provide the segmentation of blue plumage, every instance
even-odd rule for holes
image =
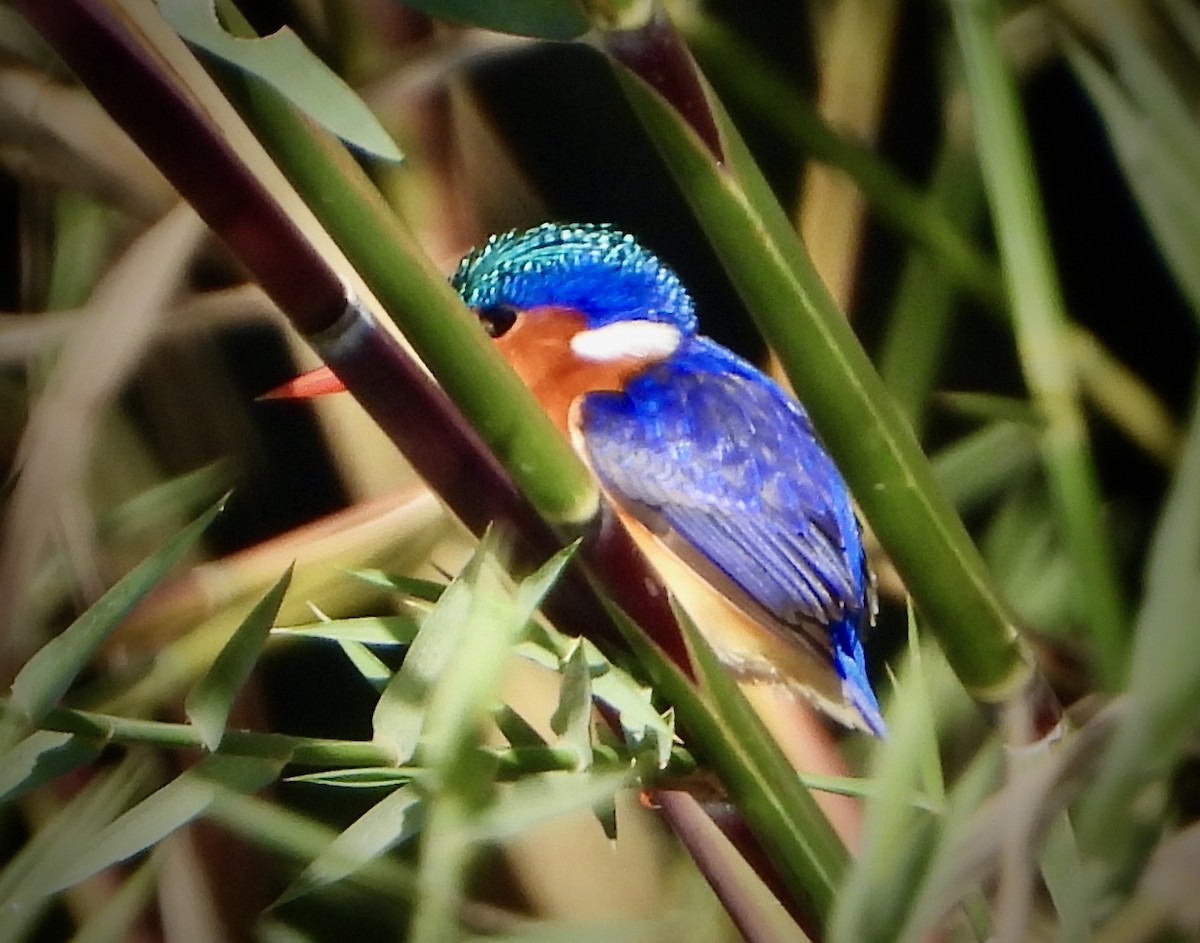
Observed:
[[[469,306],[479,309],[503,303],[523,309],[552,304],[584,313],[590,328],[633,318],[673,324],[686,334],[697,330],[693,301],[675,273],[628,235],[604,225],[563,225],[548,223],[524,232],[512,232],[494,236],[463,259],[450,281]]]
[[[882,734],[883,722],[868,680],[858,631],[872,618],[873,594],[857,522],[845,483],[819,441],[802,406],[755,367],[709,339],[697,335],[693,302],[675,274],[628,236],[604,226],[546,224],[528,232],[499,235],[464,259],[452,281],[468,304],[480,310],[505,305],[524,310],[549,306],[580,312],[589,330],[629,319],[673,324],[682,334],[675,352],[635,373],[620,390],[584,393],[575,412],[586,458],[611,497],[655,534],[672,535],[674,552],[724,591],[738,596],[741,608],[764,612],[764,620],[841,678],[841,696],[867,728]]]

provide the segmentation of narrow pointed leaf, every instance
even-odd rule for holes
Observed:
[[[551,729],[559,735],[559,744],[572,748],[579,758],[577,770],[585,770],[591,767],[593,760],[591,738],[592,693],[589,667],[585,658],[582,644],[577,643],[564,663],[558,703],[550,719]]]
[[[494,540],[485,538],[462,572],[447,588],[438,603],[427,616],[413,641],[402,665],[382,692],[373,715],[374,740],[393,752],[397,765],[407,762],[416,750],[425,720],[425,708],[433,685],[457,650],[472,609],[474,593],[473,583]]]
[[[37,723],[55,706],[107,637],[132,609],[197,541],[225,503],[221,500],[120,580],[61,634],[42,647],[28,662],[13,681],[11,701],[31,723]]]
[[[475,840],[500,842],[516,837],[539,825],[565,814],[591,809],[602,803],[610,804],[615,794],[633,781],[633,769],[600,772],[596,771],[581,772],[554,771],[527,777],[506,788],[494,803],[480,817],[473,827]]]
[[[282,895],[278,903],[291,901],[318,888],[338,881],[415,835],[424,824],[425,810],[421,793],[413,787],[405,787],[390,794],[366,812],[337,837],[305,870]]]
[[[361,767],[348,769],[334,770],[288,777],[287,782],[303,782],[350,788],[393,788],[406,785],[422,771],[417,767]]]
[[[349,640],[339,640],[339,645],[346,656],[367,682],[377,691],[381,693],[393,675],[392,670],[381,660],[376,656],[361,642]]]
[[[100,522],[102,530],[107,534],[122,536],[140,533],[180,514],[190,515],[210,505],[229,489],[233,474],[229,462],[217,461],[200,468],[177,476],[148,488],[104,514]]]
[[[912,888],[920,885],[938,824],[912,803],[912,797],[920,788],[940,797],[943,781],[936,751],[935,731],[923,666],[923,653],[916,643],[915,632],[910,623],[909,659],[894,691],[888,718],[888,737],[880,743],[870,775],[881,788],[868,804],[864,821],[862,854],[856,859],[841,890],[830,929],[832,943],[867,943],[890,940],[896,926],[901,925],[913,901]]]
[[[556,582],[580,546],[580,541],[577,540],[553,555],[535,572],[521,582],[517,590],[515,601],[517,618],[524,616],[524,623],[529,621],[546,595]]]
[[[471,578],[472,594],[469,621],[461,636],[464,656],[449,664],[431,694],[422,744],[422,757],[439,787],[431,797],[428,825],[422,839],[417,901],[410,933],[414,943],[446,939],[454,931],[466,894],[467,873],[476,850],[472,831],[480,811],[488,806],[494,791],[495,758],[480,750],[486,733],[486,720],[496,698],[505,665],[518,636],[524,632],[541,601],[570,558],[574,546],[558,552],[512,592],[507,588],[495,556],[488,551],[486,539],[481,546],[481,562]]]
[[[259,846],[305,867],[327,849],[339,833],[321,822],[272,802],[253,796],[226,792],[210,811],[208,818]],[[386,902],[411,903],[414,884],[413,868],[389,856],[375,858],[348,878],[356,887],[366,889]]]
[[[112,865],[126,860],[147,849],[205,812],[224,791],[253,792],[269,784],[277,778],[283,762],[258,758],[213,755],[207,757],[103,828],[62,870],[47,878],[47,884],[38,891],[47,895],[73,886]]]
[[[1158,130],[1151,126],[1117,82],[1083,46],[1073,41],[1065,43],[1067,58],[1105,124],[1112,146],[1154,238],[1179,287],[1189,302],[1194,315],[1200,319],[1200,272],[1194,263],[1194,247],[1200,239],[1200,180],[1178,153],[1167,146]]]
[[[185,710],[189,719],[198,729],[206,747],[214,753],[220,745],[233,702],[248,678],[265,642],[291,580],[294,567],[290,566],[267,594],[260,600],[226,643],[209,669],[186,697]]]
[[[319,639],[340,642],[355,642],[367,645],[394,646],[411,644],[417,633],[418,625],[413,617],[402,615],[333,619],[305,625],[276,627],[271,630],[274,635]]]
[[[1195,400],[1187,440],[1152,541],[1144,579],[1145,595],[1138,615],[1130,675],[1130,709],[1122,719],[1096,780],[1083,800],[1077,821],[1080,842],[1088,854],[1110,857],[1133,854],[1133,834],[1139,817],[1128,812],[1148,783],[1174,769],[1197,731],[1200,714],[1200,647],[1194,645],[1196,614],[1200,609],[1200,463],[1200,396]]]
[[[983,746],[949,792],[936,843],[921,884],[911,889],[913,900],[904,930],[896,937],[904,943],[916,943],[927,939],[944,910],[944,900],[963,898],[968,892],[957,883],[956,869],[961,852],[961,835],[968,829],[972,814],[994,793],[1003,776],[1003,758],[998,740],[992,739]]]
[[[501,704],[493,712],[493,719],[501,733],[512,747],[519,748],[524,747],[537,748],[546,747],[546,742],[539,732],[511,707],[505,704]]]
[[[338,137],[364,152],[391,161],[401,161],[403,156],[394,142],[360,97],[286,26],[265,39],[249,39],[233,36],[223,28],[218,20],[213,0],[159,0],[159,9],[164,18],[185,41],[270,84],[300,110]]]
[[[6,915],[0,922],[0,943],[26,940],[22,927],[35,921],[50,892],[49,885],[62,870],[72,865],[80,851],[143,791],[142,784],[152,773],[143,755],[128,758],[109,773],[95,777],[55,815],[35,832],[25,846],[7,861],[0,870],[0,912]]]
[[[447,587],[444,583],[401,575],[389,574],[377,569],[347,569],[348,574],[373,586],[394,591],[427,603],[436,603]]]
[[[630,749],[655,755],[659,768],[664,768],[669,761],[675,736],[673,723],[654,708],[651,690],[635,681],[630,675],[612,665],[589,640],[583,638],[583,649],[588,665],[593,696],[602,703],[616,711],[624,738]],[[552,671],[558,671],[574,642],[548,625],[534,623],[531,639],[518,645],[515,650],[518,655]]]
[[[77,735],[50,731],[37,731],[15,745],[0,757],[0,804],[11,801],[24,792],[90,762],[98,756],[104,745],[102,740],[82,737]]]
[[[491,554],[484,559],[474,579],[474,593],[469,621],[462,636],[463,650],[470,654],[449,665],[430,702],[426,728],[429,766],[445,763],[456,768],[455,758],[466,763],[465,754],[479,744],[474,742],[481,736],[480,722],[490,709],[501,679],[506,659],[516,639],[533,617],[542,600],[573,555],[576,544],[555,554],[533,574],[521,582],[512,594],[503,585],[499,564]]]

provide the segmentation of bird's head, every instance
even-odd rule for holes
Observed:
[[[675,273],[630,236],[606,225],[547,223],[526,231],[515,231],[495,236],[463,259],[450,282],[468,306],[472,308],[511,364],[561,425],[569,405],[580,393],[597,390],[619,390],[631,375],[670,356],[697,329],[693,301]]]
[[[573,311],[583,317],[586,329],[596,329],[616,322],[636,320],[671,325],[685,335],[696,332],[693,301],[675,273],[630,236],[607,225],[546,223],[525,231],[513,231],[495,236],[463,258],[450,282],[469,307],[481,312],[498,307],[524,311],[545,306]]]
[[[505,357],[564,431],[572,403],[584,392],[623,389],[626,380],[649,365],[666,359],[697,329],[693,301],[676,274],[630,236],[607,225],[546,223],[529,230],[497,234],[462,259],[450,283],[478,317]],[[266,394],[266,398],[308,397],[345,389],[341,382],[326,366],[304,375]]]

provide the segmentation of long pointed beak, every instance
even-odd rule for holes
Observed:
[[[311,398],[332,393],[344,392],[346,388],[342,382],[328,366],[321,366],[311,371],[304,373],[257,397],[257,400],[286,399],[300,399]]]

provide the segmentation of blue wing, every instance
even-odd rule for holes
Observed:
[[[609,493],[655,532],[673,531],[776,619],[822,649],[847,683],[847,696],[868,718],[879,713],[868,683],[856,630],[869,610],[869,581],[858,525],[844,481],[819,442],[805,412],[797,402],[755,368],[705,337],[692,337],[670,359],[637,375],[622,393],[591,393],[580,403],[579,426],[590,463]]]

